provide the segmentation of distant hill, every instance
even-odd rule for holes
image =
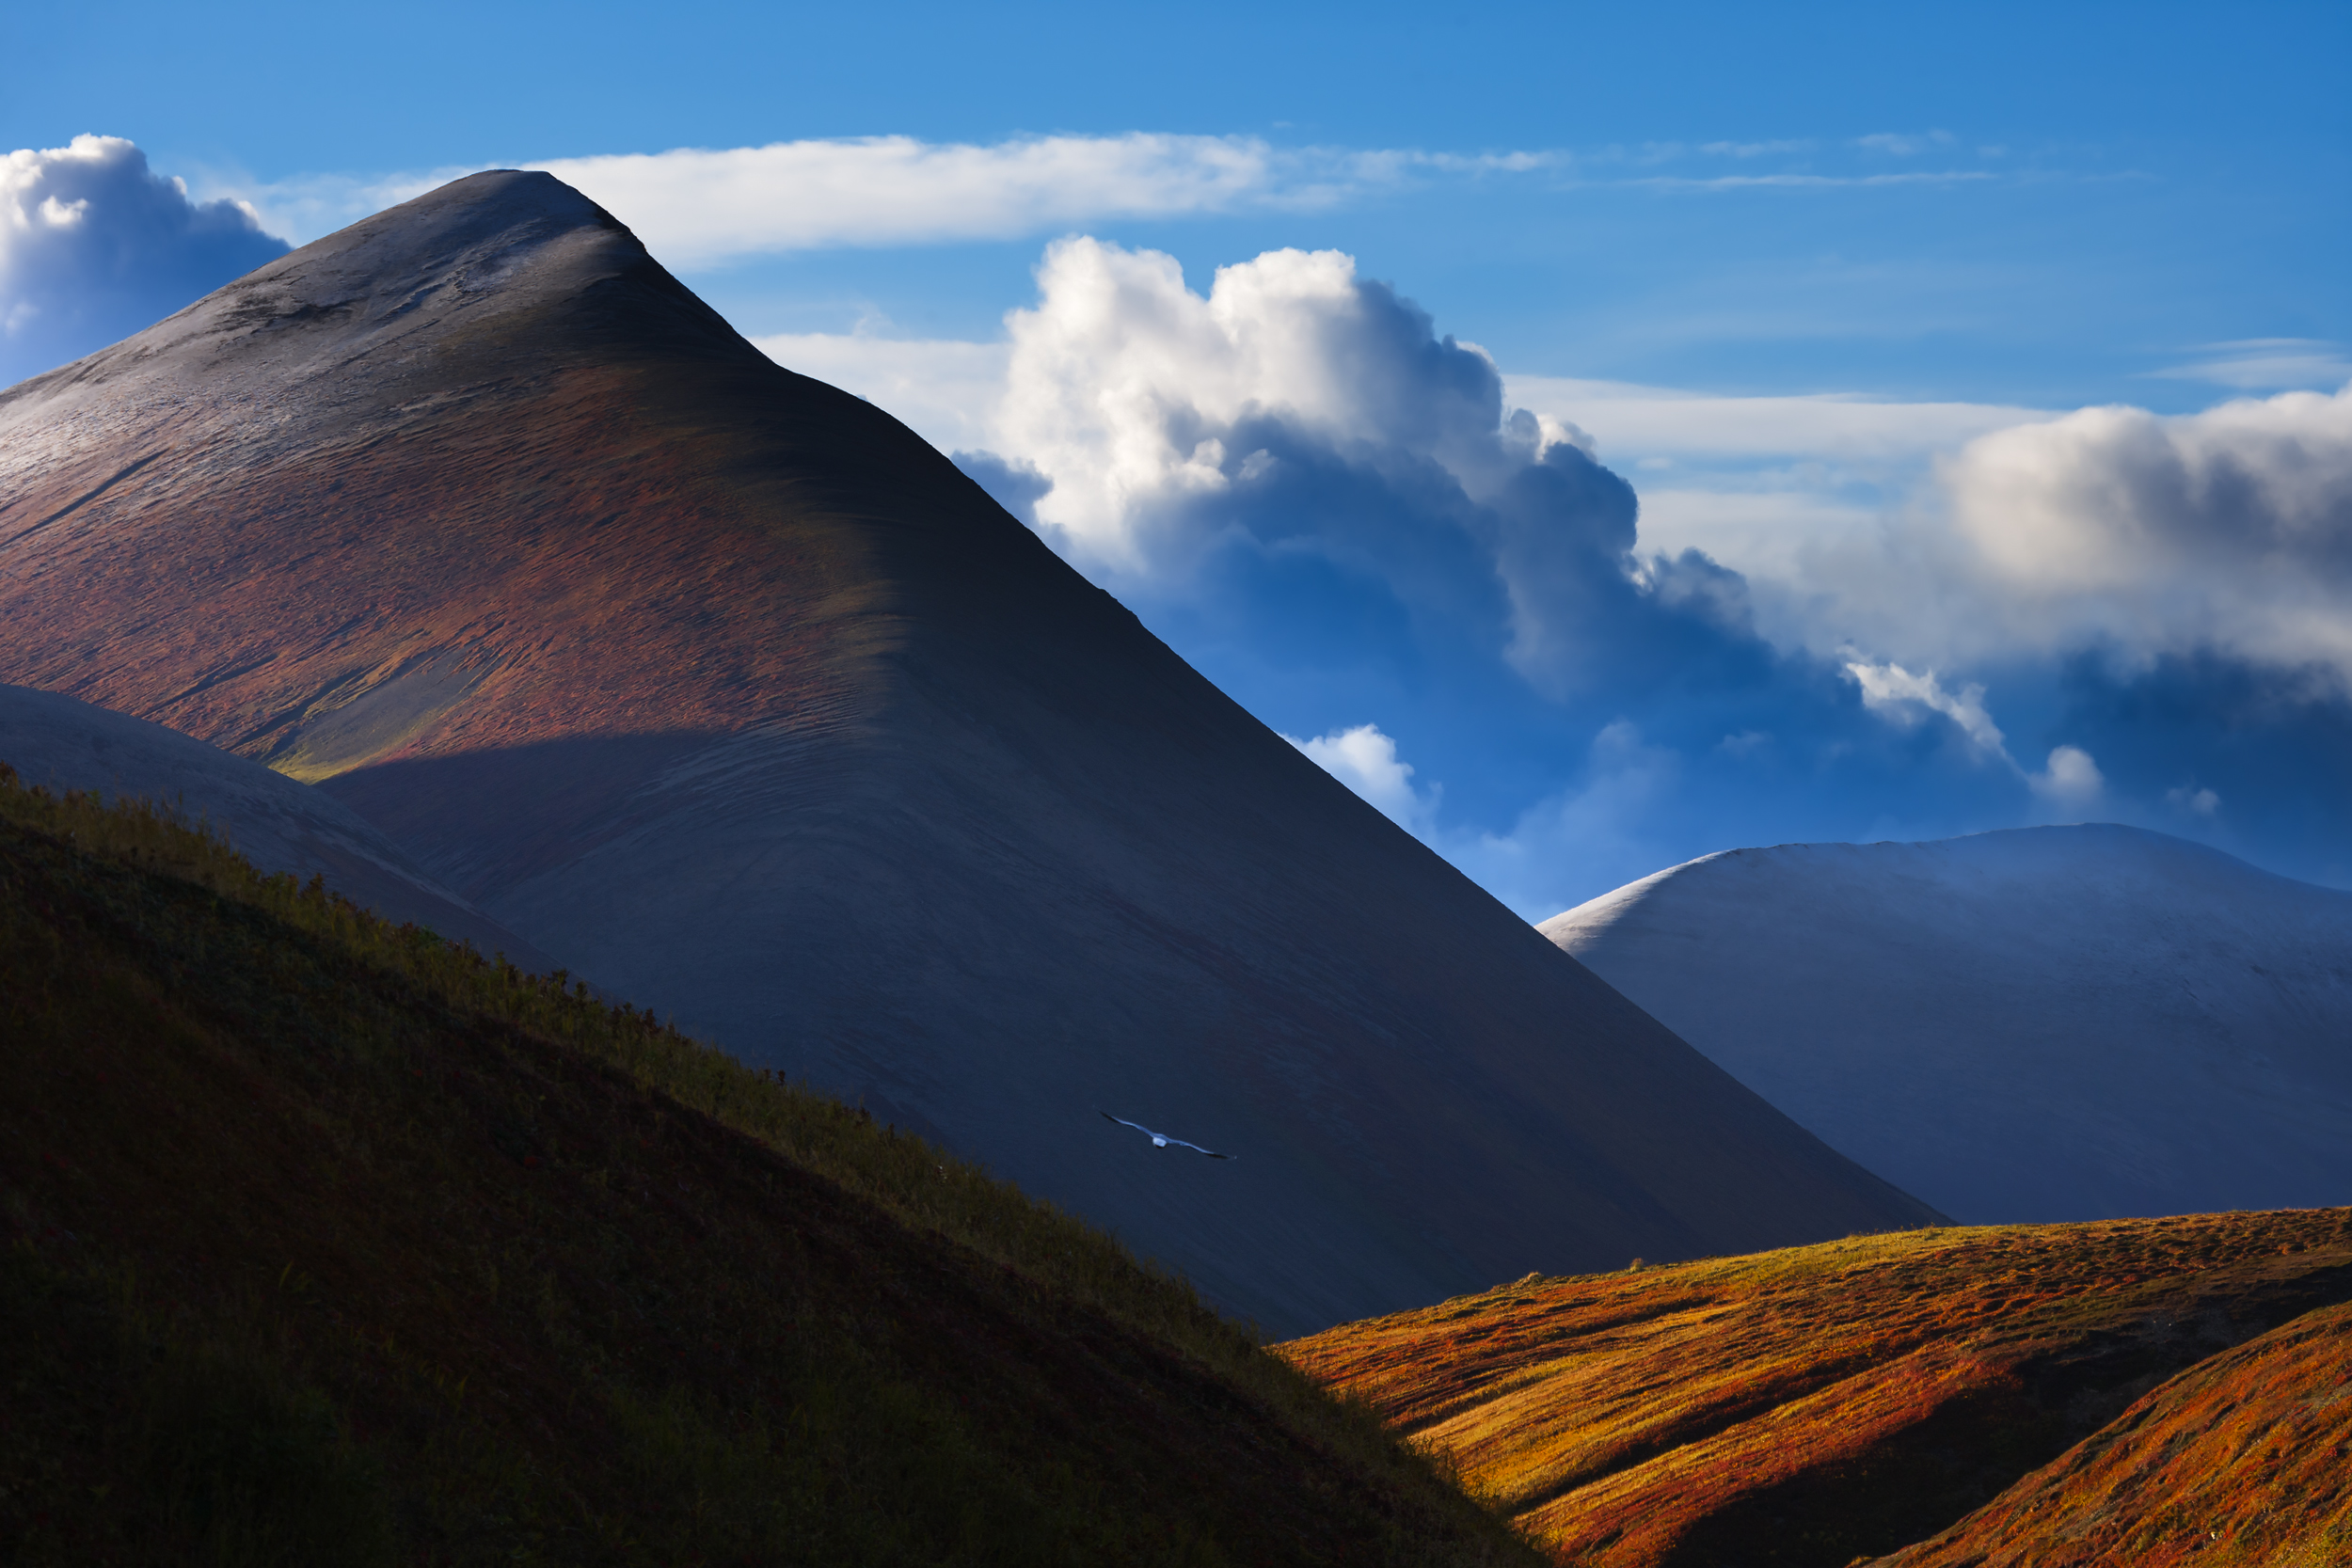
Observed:
[[[207,824],[266,874],[290,874],[301,882],[321,876],[331,890],[396,923],[414,922],[537,972],[554,968],[553,960],[436,882],[414,859],[339,800],[255,763],[165,727],[50,692],[0,684],[0,761],[11,765],[29,786],[160,801]]]
[[[2018,830],[1921,844],[1803,845],[1718,853],[1652,876],[1548,921],[1539,928],[1740,1080],[1841,1151],[1964,1221],[2037,1221],[2352,1203],[2352,895],[2296,882],[2177,838],[2122,826]]]
[[[914,435],[866,403],[773,365],[671,277],[610,215],[545,174],[475,175],[292,253],[121,344],[0,395],[0,675],[164,723],[327,789],[384,831],[459,895],[599,984],[665,1011],[746,1061],[799,1073],[1105,1225],[1226,1304],[1283,1333],[1442,1297],[1507,1275],[1764,1246],[1931,1220],[1933,1212],[1822,1146],[1630,1005],[1218,692]],[[1225,1163],[1153,1148],[1104,1111],[1239,1157]]]
[[[0,1559],[11,1564],[706,1564],[1533,1563],[1527,1549],[1355,1411],[1339,1407],[1168,1275],[1143,1269],[1106,1237],[865,1116],[754,1071],[621,1007],[297,888],[141,807],[32,794],[0,777]]]
[[[2352,1294],[2352,1208],[2068,1225],[1927,1230],[1582,1278],[1531,1278],[1413,1312],[1340,1327],[1276,1349],[1334,1389],[1367,1401],[1417,1445],[1456,1465],[1466,1485],[1509,1513],[1559,1560],[1604,1568],[1844,1568],[1860,1555],[1898,1552],[1901,1564],[2167,1562],[2200,1532],[2261,1519],[2239,1556],[2217,1550],[2213,1561],[2328,1561],[2352,1510],[2352,1469],[2342,1454],[2352,1414],[2337,1407],[2352,1353],[2342,1306]],[[2081,1556],[2083,1539],[2151,1548]]]

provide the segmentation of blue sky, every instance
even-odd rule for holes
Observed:
[[[779,358],[869,395],[951,451],[1222,685],[1532,917],[1688,856],[1744,843],[1931,834],[2091,816],[2181,831],[2294,875],[2352,886],[2352,582],[2346,380],[2352,380],[2352,9],[2312,5],[1549,8],[1516,15],[1385,7],[555,8],[56,8],[17,19],[0,127],[22,198],[73,198],[38,153],[86,133],[128,139],[187,200],[137,185],[120,158],[77,165],[96,217],[19,232],[0,260],[0,380],[94,348],[260,260],[459,170],[547,162],[628,220],[675,270]]]

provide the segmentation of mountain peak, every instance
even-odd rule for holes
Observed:
[[[55,404],[72,404],[100,386],[171,396],[199,388],[210,402],[285,393],[288,384],[331,378],[339,404],[364,388],[393,394],[392,403],[511,378],[517,370],[656,356],[765,362],[763,356],[660,266],[626,226],[572,187],[542,171],[494,170],[465,177],[280,257],[118,345],[0,394],[0,430],[23,423]],[[272,421],[300,414],[281,406]]]

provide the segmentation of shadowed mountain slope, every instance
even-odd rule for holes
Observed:
[[[0,685],[0,762],[12,766],[27,786],[149,800],[206,822],[265,873],[293,875],[299,882],[322,876],[331,890],[396,923],[415,923],[534,971],[556,967],[546,956],[436,883],[405,852],[337,799],[262,766],[165,727],[49,692]]]
[[[492,916],[616,992],[646,1000],[747,1061],[801,1073],[1104,1223],[1231,1306],[1290,1332],[1444,1295],[1520,1272],[1740,1249],[1925,1221],[1931,1213],[1788,1123],[1236,707],[905,428],[862,401],[773,366],[667,275],[608,215],[546,175],[474,176],[294,253],[119,346],[0,394],[0,677],[86,697],[322,782]],[[1152,1148],[1104,1110],[1240,1156],[1223,1163]]]
[[[1144,1269],[1101,1232],[1034,1203],[927,1145],[727,1059],[651,1020],[276,879],[145,806],[35,794],[0,780],[0,1560],[15,1568],[256,1564],[853,1564],[1438,1563],[1504,1568],[1527,1550],[1359,1412],[1339,1406],[1168,1275]]]
[[[2171,836],[2110,824],[2001,832],[1922,844],[1802,845],[1719,853],[1655,875],[1547,921],[1539,928],[1748,1085],[1846,1154],[1967,1222],[2042,1221],[2347,1203],[2352,1194],[2352,894],[2298,883]]]
[[[1527,1280],[1413,1312],[1341,1327],[1276,1348],[1307,1372],[1370,1403],[1419,1446],[1451,1459],[1471,1490],[1505,1510],[1561,1560],[1609,1568],[1840,1568],[1860,1554],[1893,1552],[1948,1528],[2046,1464],[2040,1494],[2087,1500],[2075,1475],[2090,1455],[2147,1429],[2149,1405],[2124,1411],[2166,1378],[2283,1323],[2340,1324],[2327,1310],[2352,1298],[2352,1210],[2335,1209],[2054,1226],[1916,1231],[1603,1276]],[[1993,1508],[1969,1541],[2037,1542],[2043,1516],[2006,1504]],[[2184,1441],[2201,1429],[2185,1415],[2166,1429]],[[1951,1565],[1980,1560],[1958,1550],[1919,1560]],[[2331,1415],[2296,1430],[2341,1432]],[[2075,1560],[2023,1549],[2015,1561]],[[2342,1338],[2319,1356],[2342,1367]]]
[[[2315,1565],[2352,1561],[2352,1306],[2312,1311],[2245,1345],[2200,1364],[2146,1396],[2126,1414],[1940,1536],[1880,1560],[1884,1568],[2077,1568],[2120,1562],[2161,1568],[2189,1561],[2214,1568],[2258,1564]]]

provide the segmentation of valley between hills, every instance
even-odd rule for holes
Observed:
[[[1926,845],[1790,846],[1706,857],[1532,927],[1233,703],[887,413],[769,361],[578,191],[511,169],[468,177],[281,258],[118,345],[0,394],[0,1543],[30,1563],[1585,1563],[1613,1568],[2352,1561],[2351,901],[2157,835],[2090,825]]]

